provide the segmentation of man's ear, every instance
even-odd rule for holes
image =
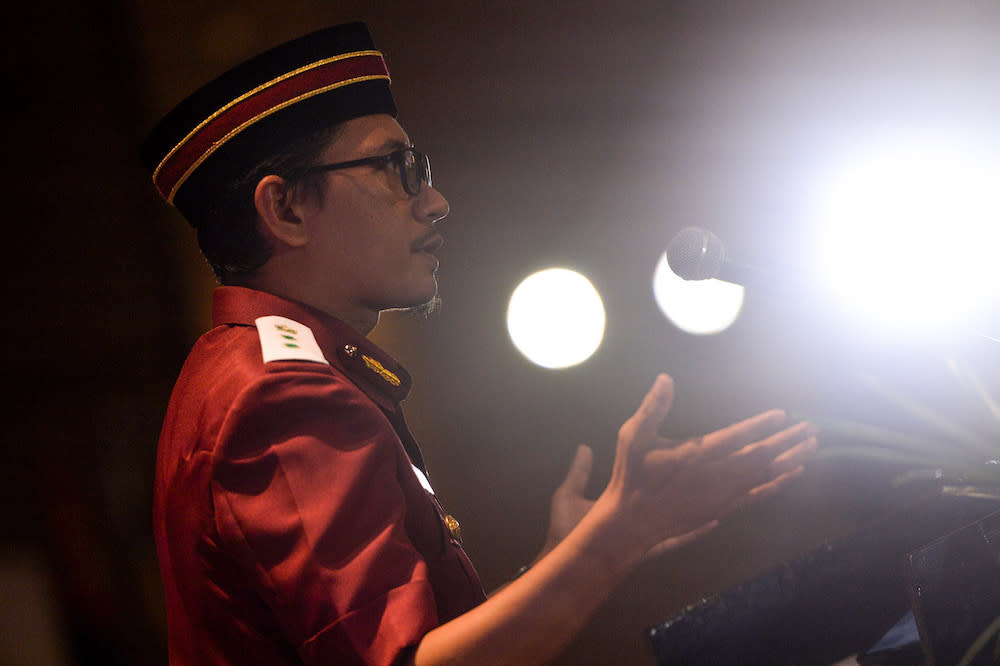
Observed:
[[[278,240],[292,247],[300,247],[308,241],[308,229],[300,214],[300,206],[295,205],[295,190],[285,179],[273,174],[261,179],[256,186],[254,196],[255,206],[263,227]]]

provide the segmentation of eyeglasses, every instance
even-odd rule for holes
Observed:
[[[331,171],[367,165],[374,165],[384,167],[393,164],[397,165],[402,185],[405,192],[413,197],[419,194],[424,184],[432,187],[432,179],[429,158],[424,154],[412,148],[408,147],[383,155],[324,165],[318,165],[307,169],[306,173],[318,171]]]

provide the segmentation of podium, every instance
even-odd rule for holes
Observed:
[[[716,596],[699,601],[647,632],[657,665],[830,665],[845,661],[867,665],[928,664],[954,666],[989,625],[1000,616],[1000,503],[993,499],[949,496],[935,493],[913,505],[831,542]],[[993,664],[994,637],[971,664]]]

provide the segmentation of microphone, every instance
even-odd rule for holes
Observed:
[[[685,280],[694,281],[716,279],[750,288],[760,288],[772,290],[779,286],[777,282],[761,271],[751,266],[733,261],[728,255],[721,240],[713,232],[697,227],[688,227],[683,229],[669,242],[666,253],[668,265],[675,274]]]
[[[793,297],[797,304],[810,303],[816,300],[818,285],[802,276],[779,278],[775,271],[765,271],[730,258],[721,239],[710,231],[697,227],[683,228],[668,244],[666,252],[668,266],[679,277],[687,281],[699,281],[715,279],[742,286],[771,297]],[[964,327],[959,335],[969,336],[978,341],[987,340],[993,343],[1000,343],[1000,337],[988,334],[978,328]]]

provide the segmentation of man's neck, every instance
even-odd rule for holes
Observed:
[[[335,303],[313,296],[295,282],[287,283],[254,274],[225,281],[230,285],[244,287],[272,294],[281,298],[306,305],[344,322],[362,335],[367,336],[377,325],[379,318],[379,311],[366,308]]]

